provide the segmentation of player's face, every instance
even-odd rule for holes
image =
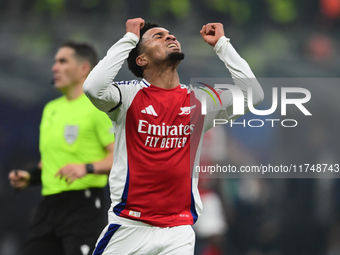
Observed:
[[[146,54],[149,58],[149,60],[160,61],[169,59],[173,58],[169,55],[175,56],[174,55],[182,54],[181,47],[180,43],[177,40],[175,36],[171,34],[168,30],[163,28],[157,27],[147,30],[141,39],[143,39],[142,44],[142,52]],[[184,53],[183,56],[184,58]],[[180,60],[182,59],[177,59]]]
[[[56,54],[55,59],[54,65],[52,67],[53,76],[54,82],[54,86],[59,90],[63,90],[77,85],[80,81],[80,65],[75,57],[75,53],[73,49],[68,47],[61,47]]]

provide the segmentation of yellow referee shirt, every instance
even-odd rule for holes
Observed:
[[[107,115],[95,108],[84,94],[75,100],[69,101],[63,96],[50,102],[45,106],[42,117],[40,128],[40,141],[39,145],[42,164],[42,195],[50,195],[72,190],[80,190],[95,187],[104,187],[107,183],[107,175],[100,175],[88,174],[82,178],[75,180],[71,185],[67,184],[65,180],[55,176],[56,172],[68,164],[83,164],[95,162],[104,159],[107,155],[106,146],[114,141],[113,127],[111,122]]]

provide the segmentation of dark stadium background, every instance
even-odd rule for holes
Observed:
[[[309,106],[314,116],[303,120],[297,129],[271,128],[252,129],[248,128],[232,129],[225,127],[228,144],[226,163],[242,164],[242,160],[252,158],[252,162],[277,164],[286,163],[339,163],[339,102],[337,98],[340,90],[336,81],[331,85],[323,82],[329,78],[340,77],[339,33],[340,27],[340,0],[169,0],[165,1],[149,0],[0,0],[0,209],[0,255],[15,255],[27,232],[29,221],[40,198],[39,187],[20,192],[10,189],[7,176],[11,169],[28,169],[39,161],[38,142],[40,118],[44,103],[60,95],[51,86],[51,69],[55,52],[59,44],[67,39],[85,40],[93,43],[102,58],[109,47],[125,34],[125,23],[128,18],[141,17],[148,21],[156,22],[170,30],[181,43],[186,56],[179,69],[182,84],[189,84],[191,77],[229,77],[229,73],[207,44],[201,38],[199,32],[203,24],[210,22],[220,22],[224,24],[225,33],[241,56],[245,58],[258,78],[278,78],[283,79],[300,78],[323,78],[311,83],[312,99]],[[222,200],[228,228],[221,238],[223,255],[340,255],[340,179],[311,178],[299,179],[260,179],[254,181],[259,191],[256,198],[248,200],[241,196],[239,190],[248,183],[244,180],[222,178],[211,181],[211,188]],[[125,64],[117,79],[133,79]],[[197,254],[202,254],[205,243],[201,239],[197,243]],[[271,90],[267,87],[264,91],[270,95]],[[297,113],[296,118],[302,117]]]

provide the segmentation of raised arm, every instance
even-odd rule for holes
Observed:
[[[121,96],[117,87],[112,85],[113,80],[127,58],[130,52],[137,44],[139,40],[139,34],[140,28],[144,26],[144,20],[140,18],[131,19],[126,22],[126,33],[123,38],[122,38],[109,49],[106,56],[96,65],[87,78],[83,86],[83,90],[86,95],[97,108],[105,112],[108,112],[116,106],[121,100]]]
[[[200,32],[202,37],[209,45],[213,46],[215,51],[218,56],[224,63],[230,72],[232,77],[235,84],[242,92],[244,96],[244,103],[245,111],[249,110],[248,109],[248,103],[249,97],[248,92],[248,88],[251,88],[252,92],[252,102],[254,106],[255,106],[262,102],[264,96],[263,91],[261,87],[250,68],[248,64],[236,51],[231,44],[229,39],[225,37],[224,29],[222,24],[218,23],[210,23],[203,26]],[[223,106],[227,108],[228,112],[232,110],[232,105],[233,103],[230,91],[225,91],[221,94],[221,98],[223,102]]]

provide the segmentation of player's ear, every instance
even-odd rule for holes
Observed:
[[[143,53],[137,57],[136,60],[136,64],[139,66],[143,67],[147,65],[148,63],[148,61],[145,54]]]
[[[85,61],[81,63],[80,67],[80,71],[82,75],[86,77],[89,74],[91,70],[91,66],[89,62]]]

